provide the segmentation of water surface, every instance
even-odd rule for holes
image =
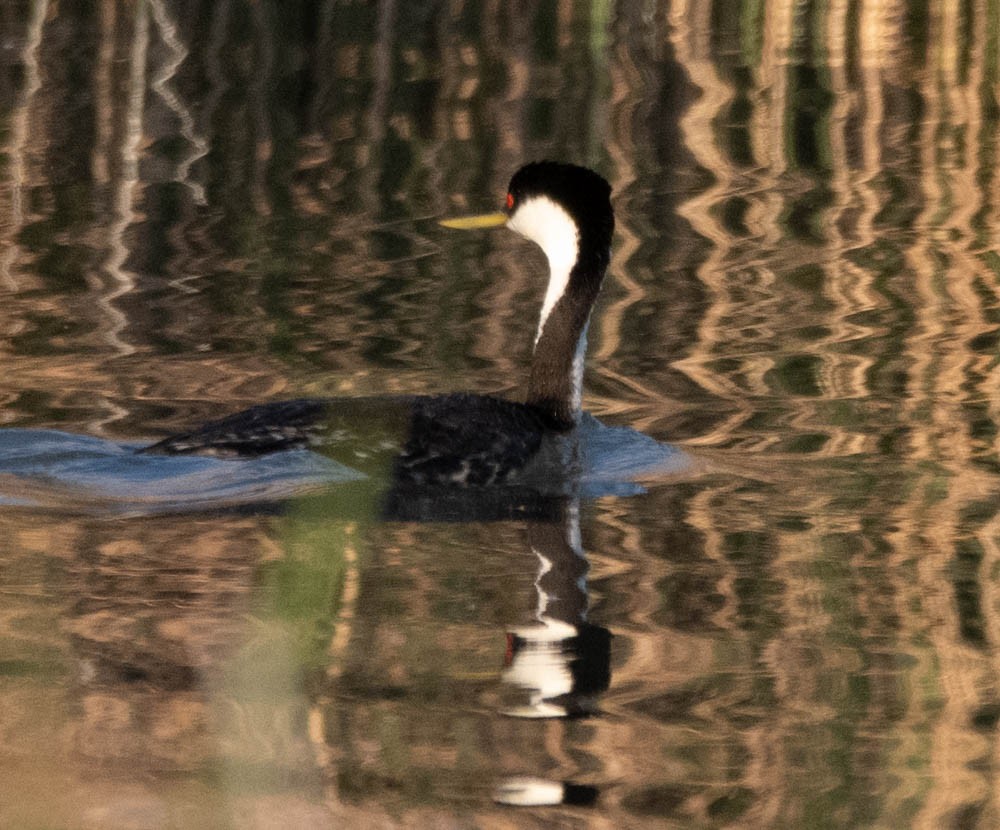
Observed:
[[[21,827],[928,827],[995,827],[1000,821],[995,743],[1000,703],[998,545],[998,13],[994,3],[547,3],[168,2],[77,4],[34,0],[0,9],[0,455],[22,466],[0,476],[0,824]],[[611,180],[618,223],[611,270],[591,327],[585,407],[610,427],[629,427],[692,458],[690,467],[639,486],[584,488],[497,522],[475,515],[384,521],[377,490],[302,456],[251,467],[133,468],[134,445],[256,402],[303,396],[519,390],[544,288],[542,254],[504,231],[457,234],[435,224],[443,215],[497,208],[512,171],[541,156],[591,165]],[[156,510],[142,490],[154,472],[180,488]]]

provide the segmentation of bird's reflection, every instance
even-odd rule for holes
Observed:
[[[536,579],[537,603],[534,622],[508,631],[503,680],[527,691],[527,703],[505,711],[508,715],[525,718],[578,717],[590,715],[596,711],[599,695],[608,688],[610,681],[610,631],[587,621],[588,599],[586,579],[588,564],[580,543],[578,502],[565,505],[565,523],[555,524],[531,522],[528,527],[528,543],[540,566]]]
[[[505,710],[504,715],[520,718],[575,718],[591,716],[598,711],[599,697],[610,685],[611,634],[606,628],[588,622],[587,559],[581,543],[578,499],[567,499],[560,506],[558,521],[530,522],[527,529],[527,542],[538,561],[538,572],[534,583],[536,595],[535,622],[508,631],[502,680],[522,691],[526,698],[523,703]],[[494,799],[503,804],[536,806],[562,803],[584,805],[595,802],[599,791],[593,786],[522,775],[504,778],[494,790]]]
[[[540,777],[525,775],[508,777],[501,782],[494,792],[494,800],[499,803],[514,806],[554,806],[560,804],[575,806],[590,806],[596,803],[600,792],[595,786],[576,784],[569,781],[557,781]]]

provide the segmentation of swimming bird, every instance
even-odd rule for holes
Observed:
[[[390,465],[394,481],[406,485],[486,486],[516,483],[543,454],[547,443],[572,431],[579,421],[588,322],[609,263],[614,221],[609,185],[597,172],[570,164],[542,160],[520,168],[510,180],[503,212],[442,223],[453,227],[503,225],[540,246],[548,261],[549,275],[533,345],[526,395],[523,401],[469,393],[353,398],[311,398],[263,404],[164,439],[139,451],[154,454],[201,454],[246,457],[292,449],[311,449],[355,467],[362,457],[370,463]]]

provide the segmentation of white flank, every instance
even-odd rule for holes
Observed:
[[[549,315],[568,285],[570,273],[577,260],[579,248],[579,234],[576,224],[564,208],[545,196],[534,196],[522,203],[509,219],[508,227],[541,247],[548,260],[550,273],[548,286],[541,311],[535,341],[537,343]]]
[[[572,409],[578,414],[582,407],[582,391],[587,345],[587,335],[589,322],[585,325],[578,340],[572,367]]]

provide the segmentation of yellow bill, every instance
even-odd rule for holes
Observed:
[[[503,212],[495,212],[497,213],[452,218],[438,221],[441,226],[454,229],[465,230],[495,227],[506,224],[509,216]]]

